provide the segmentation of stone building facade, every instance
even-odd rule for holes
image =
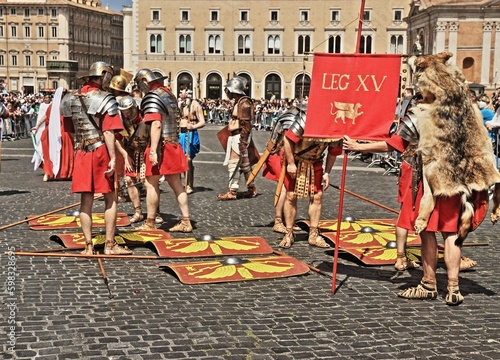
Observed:
[[[96,61],[105,61],[120,69],[123,64],[123,15],[103,8],[100,1],[78,0],[2,0],[0,4],[0,86],[10,91],[19,91],[25,93],[33,93],[62,86],[73,90],[77,87],[76,78],[87,74],[90,64]]]
[[[445,51],[451,51],[454,55],[449,61],[462,69],[473,90],[477,92],[492,92],[500,82],[500,0],[412,0],[410,11],[406,20],[408,24],[408,42],[411,47],[408,52],[416,54],[433,54]]]
[[[324,0],[280,0],[267,2],[260,0],[237,1],[223,0],[216,2],[205,0],[171,0],[167,2],[159,0],[133,0],[131,8],[124,8],[124,68],[134,73],[142,68],[148,68],[168,77],[168,84],[176,95],[182,89],[191,89],[197,97],[214,99],[223,97],[223,86],[234,73],[247,78],[247,94],[254,98],[299,98],[308,93],[312,68],[313,52],[355,53],[361,1],[345,0],[328,1]],[[408,15],[409,5],[408,0],[366,0],[359,52],[380,54],[391,53],[406,53],[406,25],[403,19]]]

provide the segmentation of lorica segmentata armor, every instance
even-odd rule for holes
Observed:
[[[158,88],[146,94],[141,102],[141,109],[143,114],[152,113],[161,113],[162,131],[162,136],[163,140],[178,137],[178,124],[180,120],[180,113],[175,96],[170,92],[162,88]]]
[[[71,117],[73,122],[75,133],[75,149],[80,149],[86,151],[92,151],[105,143],[102,137],[101,122],[100,118],[107,114],[112,116],[118,114],[118,107],[115,97],[111,94],[102,90],[95,90],[85,94],[75,94],[69,93],[61,100],[61,114],[65,117]],[[89,118],[90,115],[99,129],[96,128]]]

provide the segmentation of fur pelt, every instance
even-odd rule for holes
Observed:
[[[500,183],[500,175],[495,166],[491,143],[484,125],[480,111],[471,101],[468,88],[463,74],[457,67],[445,64],[452,55],[448,52],[420,57],[415,60],[415,74],[418,79],[418,86],[424,101],[413,109],[417,119],[417,125],[420,136],[417,152],[422,157],[423,171],[423,194],[415,227],[417,234],[425,230],[437,196],[449,197],[459,194],[462,200],[462,206],[458,234],[459,244],[464,240],[471,228],[474,207],[472,201],[472,191],[487,191],[492,184]],[[496,201],[491,218],[494,223],[500,215],[499,201]],[[498,192],[500,197],[500,185]]]

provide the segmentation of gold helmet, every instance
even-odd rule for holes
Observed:
[[[120,75],[115,75],[111,80],[109,87],[111,89],[123,92],[127,92],[126,89],[128,83],[124,76]]]
[[[111,79],[111,82],[109,88],[113,89],[118,91],[127,92],[126,88],[133,78],[133,74],[123,69],[120,69],[120,74],[115,76]]]

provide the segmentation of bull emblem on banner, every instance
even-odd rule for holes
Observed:
[[[355,125],[355,119],[364,113],[357,110],[363,106],[359,103],[354,104],[352,103],[335,102],[331,103],[331,107],[330,112],[331,115],[335,116],[335,123],[340,118],[345,125],[345,118],[352,119],[352,124]],[[336,107],[337,111],[334,111],[334,106]]]

